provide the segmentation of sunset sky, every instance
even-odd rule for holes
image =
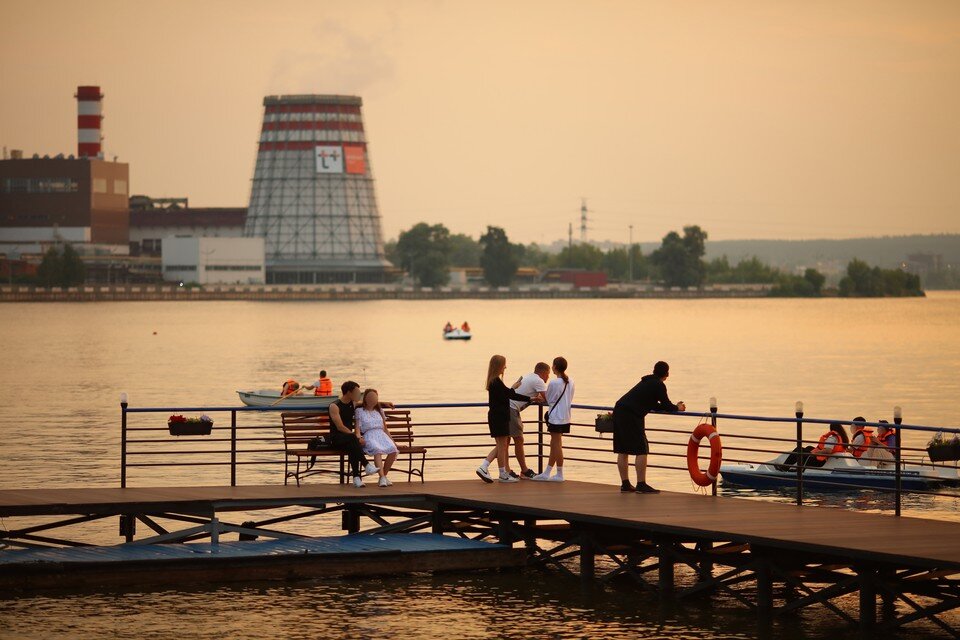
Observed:
[[[84,83],[103,87],[105,152],[131,164],[131,193],[188,197],[195,206],[246,206],[265,95],[288,93],[360,94],[386,237],[424,219],[476,236],[488,224],[504,226],[513,240],[547,242],[566,237],[568,222],[577,224],[581,195],[592,209],[591,239],[625,240],[631,223],[636,241],[651,241],[684,224],[702,224],[714,239],[843,237],[960,231],[960,1],[910,1],[464,2],[247,2],[65,2],[0,0],[0,145],[39,154],[76,153],[74,88]]]

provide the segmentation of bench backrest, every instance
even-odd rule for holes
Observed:
[[[414,439],[410,411],[408,410],[384,409],[384,414],[386,418],[385,424],[392,438],[396,444],[408,446],[412,445]]]
[[[329,436],[330,428],[329,413],[303,412],[282,412],[281,417],[285,446],[286,450],[306,448],[307,444],[315,437],[320,435]]]

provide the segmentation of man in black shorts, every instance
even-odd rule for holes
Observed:
[[[685,411],[684,402],[673,404],[669,399],[664,381],[669,375],[669,365],[665,362],[661,361],[656,363],[652,374],[643,377],[640,382],[618,400],[613,410],[614,433],[613,440],[614,452],[618,454],[617,464],[621,480],[621,491],[635,491],[629,480],[629,455],[634,455],[637,474],[636,493],[660,493],[646,482],[647,456],[649,452],[649,447],[645,432],[645,416],[651,411]]]

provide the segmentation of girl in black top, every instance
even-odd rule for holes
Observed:
[[[510,408],[509,401],[514,400],[522,402],[530,402],[532,398],[518,393],[504,384],[502,377],[506,367],[506,358],[501,355],[493,355],[489,364],[486,382],[486,388],[488,392],[488,425],[491,436],[495,438],[500,482],[517,482],[517,479],[509,475],[506,470],[508,457]],[[478,471],[478,475],[485,481],[490,482],[492,479]]]

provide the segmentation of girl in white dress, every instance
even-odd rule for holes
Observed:
[[[397,457],[398,450],[385,425],[385,417],[379,401],[378,392],[374,389],[366,389],[363,394],[361,406],[356,409],[355,416],[355,424],[360,432],[360,441],[365,453],[374,457],[374,465],[379,468],[380,479],[377,486],[386,487],[393,483],[386,477]]]

